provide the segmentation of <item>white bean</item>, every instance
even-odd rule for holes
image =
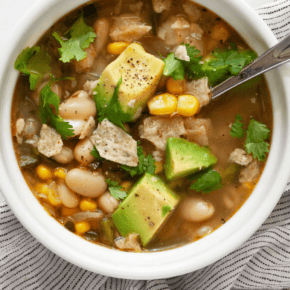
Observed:
[[[56,161],[60,163],[65,164],[69,163],[74,159],[74,155],[72,150],[69,147],[63,146],[61,152],[58,154],[53,156],[52,158]]]
[[[74,155],[75,159],[79,162],[84,166],[86,166],[90,164],[94,159],[94,158],[95,157],[90,154],[94,147],[94,146],[89,137],[86,138],[78,142],[74,150]]]
[[[199,237],[205,237],[203,236],[207,235],[213,230],[212,227],[208,226],[204,226],[198,230],[197,233]]]
[[[180,212],[183,218],[188,221],[195,222],[201,222],[206,220],[210,218],[214,213],[214,208],[212,204],[205,201],[199,198],[192,197],[188,197],[181,203],[180,208]]]
[[[119,202],[112,196],[111,195],[109,191],[106,191],[105,193],[98,198],[98,205],[101,210],[107,213],[113,213],[118,206],[119,206]]]
[[[72,96],[62,103],[60,104],[59,109],[59,113],[61,117],[65,119],[76,120],[85,120],[87,121],[91,116],[94,117],[96,116],[96,107],[94,101],[88,96],[87,92],[83,91],[79,91],[75,93]]]
[[[40,126],[39,122],[32,118],[30,118],[25,121],[25,125],[23,131],[24,136],[28,138],[32,138],[37,132]]]
[[[99,173],[95,172],[93,173],[84,169],[74,168],[67,173],[65,180],[68,187],[73,191],[81,195],[94,198],[98,197],[105,192],[107,188],[107,184],[103,175]]]
[[[72,120],[64,119],[64,121],[69,123],[73,128],[74,132],[74,136],[76,136],[80,135],[86,122],[85,120]]]
[[[80,199],[79,199],[78,195],[67,187],[66,184],[62,183],[58,185],[58,194],[64,206],[68,207],[69,208],[74,208],[78,206],[79,202]]]
[[[109,33],[110,26],[109,21],[105,18],[99,18],[94,24],[94,29],[97,36],[94,43],[95,47],[96,53],[97,54],[102,50],[107,42],[108,37]]]

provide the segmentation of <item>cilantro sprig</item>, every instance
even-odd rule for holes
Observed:
[[[81,15],[79,19],[75,22],[66,34],[66,38],[61,37],[57,31],[52,34],[60,44],[61,48],[59,50],[61,56],[60,60],[65,63],[69,62],[74,59],[79,61],[85,58],[87,54],[84,50],[89,47],[90,43],[93,42],[96,36],[92,27],[88,26],[85,22],[83,15]]]
[[[270,152],[269,151],[269,146],[270,146],[268,142],[266,142],[270,136],[270,129],[264,124],[253,119],[251,119],[246,132],[246,140],[244,146],[245,149],[248,154],[252,154],[254,158],[260,161],[264,161],[266,157],[266,153]],[[236,117],[236,121],[234,122],[230,133],[232,137],[236,137],[240,138],[244,136],[245,130],[241,128],[245,125],[241,122],[242,118],[239,114]]]
[[[14,65],[15,69],[29,76],[30,88],[32,90],[36,90],[37,86],[41,81],[46,73],[50,72],[51,69],[50,64],[52,58],[47,52],[38,46],[34,46],[32,47],[28,47],[23,50],[17,58]]]
[[[198,79],[206,76],[209,80],[209,84],[213,86],[217,85],[231,76],[235,76],[247,65],[257,57],[257,55],[254,51],[248,50],[239,50],[234,43],[230,43],[231,47],[227,49],[217,49],[208,57],[202,62],[202,56],[200,55],[200,51],[188,44],[183,44],[186,48],[190,61],[185,61],[180,59],[173,53],[168,54],[163,60],[165,64],[163,72],[164,76],[172,76],[176,80],[183,80],[186,76],[191,79]]]
[[[108,119],[110,122],[126,131],[125,126],[124,128],[123,122],[125,122],[129,121],[127,115],[122,112],[118,97],[119,97],[119,90],[122,83],[122,77],[121,77],[118,82],[114,91],[113,95],[111,99],[107,105],[102,107],[98,110],[98,117],[99,115],[98,121],[101,122],[105,119]],[[94,95],[93,99],[97,105],[97,100],[98,96]]]
[[[253,119],[250,122],[250,123],[246,132],[247,135],[245,145],[245,150],[246,150],[248,154],[252,153],[254,158],[259,160],[260,161],[264,161],[267,153],[269,152],[269,143],[265,141],[268,139],[270,135],[270,131],[265,124],[263,124]]]
[[[213,86],[217,85],[218,83],[222,82],[231,76],[237,76],[243,68],[247,65],[257,57],[257,55],[254,51],[250,50],[238,50],[234,43],[230,43],[231,47],[227,49],[216,49],[207,60],[205,60],[202,70],[204,75],[208,77],[209,83]]]
[[[235,137],[240,138],[244,137],[245,131],[242,127],[245,125],[241,122],[243,118],[239,113],[237,116],[236,114],[236,119],[235,121],[232,125],[231,129],[230,134],[233,138]]]
[[[210,168],[197,173],[196,173],[187,177],[190,180],[196,181],[195,182],[191,184],[190,188],[197,191],[198,192],[206,193],[210,193],[212,191],[220,189],[222,186],[221,179],[221,175],[216,171]]]
[[[164,64],[163,74],[166,76],[171,76],[176,80],[183,80],[184,78],[185,71],[184,70],[184,66],[181,60],[175,57],[174,53],[171,53],[163,60],[165,65]]]
[[[127,193],[123,190],[122,186],[118,184],[118,182],[113,181],[110,179],[106,179],[106,183],[108,184],[108,188],[110,192],[111,196],[113,196],[115,199],[120,200],[124,199],[127,195]]]
[[[43,88],[40,93],[39,102],[39,116],[43,124],[47,124],[49,120],[52,127],[65,139],[69,137],[74,136],[74,132],[73,128],[69,123],[64,121],[64,120],[59,114],[59,109],[60,99],[58,95],[54,93],[51,89],[51,84],[54,82],[59,81],[51,76],[50,82],[46,84]],[[55,109],[55,113],[52,111],[51,104]]]
[[[164,59],[163,60],[165,64],[163,71],[164,76],[171,76],[176,80],[183,80],[186,73],[189,77],[194,77],[198,75],[199,74],[201,70],[201,66],[200,62],[202,58],[202,56],[198,56],[200,52],[199,50],[195,49],[195,47],[192,47],[188,44],[182,44],[186,47],[187,53],[190,59],[190,61],[186,61],[182,60],[177,57],[176,57],[174,53],[171,53]]]
[[[134,167],[131,167],[126,165],[122,165],[121,168],[129,172],[132,177],[136,176],[137,175],[141,175],[146,172],[153,174],[154,174],[156,166],[155,164],[155,160],[151,154],[150,154],[147,156],[144,154],[142,146],[137,145],[137,154],[139,159],[139,163],[138,166]]]

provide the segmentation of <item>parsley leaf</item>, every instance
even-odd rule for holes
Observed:
[[[162,217],[163,217],[169,212],[173,209],[172,208],[170,205],[163,205],[162,208]]]
[[[118,82],[111,99],[107,105],[103,107],[99,111],[99,116],[98,121],[101,122],[105,119],[108,119],[110,122],[126,131],[125,126],[124,128],[123,122],[126,122],[130,120],[127,118],[127,114],[124,114],[121,109],[118,97],[119,95],[119,89],[122,83],[122,77],[121,77]],[[94,96],[94,100],[96,104],[97,103],[97,99],[96,101],[97,96],[95,94]]]
[[[106,183],[108,184],[108,188],[110,192],[111,196],[118,200],[123,199],[127,196],[127,194],[123,189],[122,191],[122,186],[121,186],[117,183],[119,182],[111,181],[111,179],[106,179]]]
[[[74,135],[73,127],[67,122],[65,122],[63,118],[62,119],[58,113],[60,100],[58,95],[54,93],[51,89],[51,84],[57,80],[52,77],[51,76],[51,81],[44,86],[40,93],[39,104],[39,116],[43,124],[47,124],[49,118],[51,126],[65,139]],[[49,105],[53,105],[55,109],[56,114],[54,114],[52,109]]]
[[[190,188],[196,190],[197,192],[202,191],[202,193],[210,193],[211,191],[220,189],[222,187],[221,180],[221,176],[218,172],[213,170],[210,168],[211,169],[204,170],[188,177],[189,180],[195,180],[197,181],[192,184],[191,184]]]
[[[126,165],[122,165],[121,168],[129,172],[132,177],[136,176],[137,175],[141,175],[146,172],[153,174],[155,173],[155,167],[156,169],[155,160],[151,154],[150,154],[146,157],[143,151],[143,147],[138,145],[137,148],[137,153],[139,160],[139,162],[138,166],[134,167],[131,167]]]
[[[73,58],[79,61],[85,58],[87,54],[84,50],[89,47],[90,43],[93,42],[97,35],[92,31],[94,31],[92,27],[86,25],[85,21],[82,15],[80,17],[73,25],[67,33],[70,38],[65,41],[56,31],[52,34],[61,45],[61,49],[60,47],[59,50],[61,56],[60,60],[65,63],[70,62]]]
[[[89,153],[97,159],[100,160],[100,161],[105,160],[105,159],[101,157],[98,151],[95,146],[94,146],[91,152]]]
[[[263,124],[253,119],[250,122],[250,123],[246,132],[247,136],[245,144],[245,148],[248,154],[252,153],[254,158],[259,160],[260,161],[264,161],[266,156],[266,153],[269,152],[269,144],[264,141],[268,139],[270,135],[270,131],[265,124]]]
[[[163,71],[163,75],[167,76],[171,76],[176,80],[183,80],[184,78],[184,69],[183,62],[175,57],[174,53],[171,53],[164,59],[163,60],[165,64]]]
[[[34,47],[24,49],[17,58],[14,65],[15,69],[29,76],[30,88],[31,90],[35,90],[37,86],[44,77],[45,74],[51,70],[50,64],[51,60],[51,56],[45,51],[38,46],[32,46]]]
[[[241,138],[244,136],[245,132],[245,131],[242,127],[245,125],[240,121],[243,119],[241,115],[237,114],[239,115],[236,115],[236,120],[233,124],[231,128],[230,134],[234,139],[234,137]]]

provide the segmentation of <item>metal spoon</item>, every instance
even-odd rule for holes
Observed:
[[[212,99],[216,98],[222,94],[235,87],[257,76],[275,68],[286,63],[290,61],[290,34],[280,42],[271,48],[259,57],[252,61],[249,65],[242,69],[240,73],[236,76],[228,79],[222,83],[218,85],[212,89]]]

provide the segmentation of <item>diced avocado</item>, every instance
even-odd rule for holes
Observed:
[[[184,177],[191,174],[203,169],[207,168],[217,163],[217,158],[211,153],[209,149],[200,146],[195,143],[179,138],[174,138],[172,137],[167,139],[166,152],[165,173],[167,180],[172,180]]]
[[[122,83],[119,92],[119,100],[122,112],[127,115],[127,121],[131,121],[137,119],[140,115],[141,111],[146,105],[148,100],[153,96],[155,92],[163,72],[164,65],[163,61],[148,53],[144,49],[140,44],[132,43],[118,58],[106,67],[101,76],[98,84],[94,90],[94,99],[98,110],[107,105],[110,99],[112,98],[114,90],[120,78],[122,77]]]
[[[128,234],[133,233],[139,234],[143,246],[146,246],[155,236],[177,205],[180,198],[157,176],[145,173],[143,177],[138,181],[130,191],[125,199],[114,213],[112,217],[115,225],[121,235],[126,237]]]

